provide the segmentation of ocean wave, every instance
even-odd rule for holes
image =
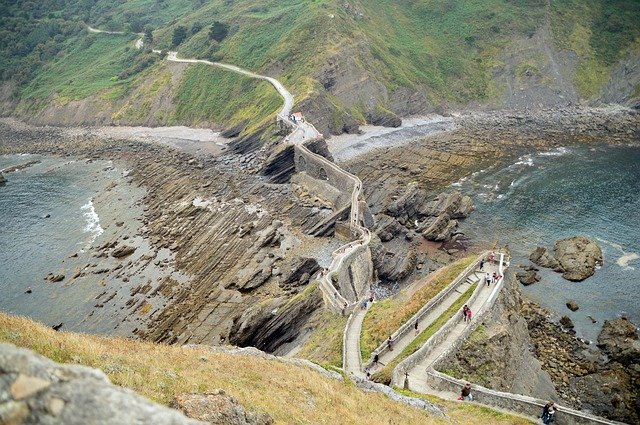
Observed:
[[[626,270],[635,270],[634,266],[629,266],[630,262],[640,259],[640,254],[633,252],[626,252],[623,247],[619,244],[605,240],[600,238],[595,238],[599,241],[610,246],[619,251],[622,255],[616,260],[616,264],[617,264],[621,267]]]
[[[523,156],[518,158],[518,161],[513,164],[512,166],[521,165],[534,166],[533,158],[532,157],[527,155],[528,156]]]
[[[563,147],[559,147],[554,150],[545,152],[542,152],[537,155],[541,156],[562,156],[567,154],[571,152],[569,148]]]
[[[88,241],[87,245],[92,244],[104,231],[100,224],[100,219],[94,208],[93,200],[89,198],[88,202],[81,207],[86,223],[84,228],[84,232],[92,234],[89,241]]]

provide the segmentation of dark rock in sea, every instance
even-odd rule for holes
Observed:
[[[537,247],[531,254],[529,257],[530,261],[542,267],[549,268],[557,272],[562,272],[564,271],[562,267],[558,261],[550,254],[546,248],[542,247]]]
[[[625,317],[618,319],[605,321],[601,332],[597,340],[597,346],[603,350],[610,358],[626,366],[630,366],[633,364],[640,366],[640,344],[638,332],[635,325]],[[638,374],[640,378],[640,368]]]
[[[535,270],[523,270],[525,271],[520,271],[516,273],[516,277],[521,284],[527,286],[540,281],[542,279]]]
[[[61,274],[49,274],[46,279],[50,281],[51,282],[59,282],[65,279],[65,275]]]
[[[560,240],[555,243],[554,248],[554,256],[563,268],[563,278],[573,281],[580,281],[585,279],[594,274],[596,267],[603,264],[603,259],[602,250],[595,241],[582,236],[576,236],[574,237]]]
[[[274,423],[273,419],[269,414],[248,412],[236,399],[228,395],[221,388],[204,394],[181,394],[176,396],[170,406],[181,411],[190,418],[200,420],[213,425],[270,425]]]
[[[49,218],[52,216],[48,213],[42,216],[43,219]]]
[[[30,288],[29,288],[23,293],[27,294],[31,294],[32,293],[32,289]]]
[[[53,325],[52,328],[53,330],[58,331],[63,327],[64,323],[62,322],[56,325]]]
[[[592,324],[598,323],[597,322],[597,320],[590,315],[586,317],[591,320]]]
[[[565,315],[560,319],[560,324],[566,329],[573,329],[574,327],[574,325],[572,321],[569,317]]]
[[[571,310],[572,311],[577,311],[579,308],[578,304],[574,301],[568,301],[566,304],[567,308]]]
[[[4,177],[2,173],[0,173],[0,186],[5,184],[7,181],[5,177]]]
[[[124,245],[114,249],[111,254],[112,257],[117,258],[122,258],[130,255],[134,253],[136,249],[137,248],[133,247]]]

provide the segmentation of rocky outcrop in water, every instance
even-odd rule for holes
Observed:
[[[7,181],[3,174],[0,171],[0,186],[5,184]]]
[[[572,281],[581,281],[589,277],[594,274],[596,267],[602,265],[603,261],[602,251],[596,242],[583,236],[575,236],[575,237],[559,240],[554,244],[553,256],[543,247],[537,247],[528,258],[534,263],[543,267],[549,268],[557,272],[562,273],[563,278]]]
[[[564,271],[563,278],[573,281],[581,281],[594,274],[596,267],[603,265],[603,257],[602,250],[596,242],[583,236],[577,236],[557,241],[554,246],[554,256],[558,261]]]
[[[154,403],[127,389],[112,385],[106,376],[100,370],[74,365],[63,365],[25,349],[19,348],[9,344],[0,344],[0,423],[11,425],[51,424],[82,425],[93,423],[109,425],[131,424],[152,425],[195,425],[204,423],[186,417],[179,412]]]
[[[222,389],[218,389],[211,392],[203,394],[198,393],[182,394],[176,396],[172,403],[172,407],[176,408],[189,417],[205,422],[212,425],[271,425],[275,422],[272,417],[265,413],[259,413],[247,412],[237,401],[234,397],[227,395]]]

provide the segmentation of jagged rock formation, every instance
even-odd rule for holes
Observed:
[[[534,263],[543,267],[549,268],[562,274],[565,279],[573,281],[581,281],[594,274],[596,267],[603,264],[603,258],[601,249],[596,242],[583,236],[576,236],[574,237],[555,241],[553,257],[544,247],[537,247],[528,258]]]
[[[0,422],[7,425],[14,424],[31,425],[50,424],[83,425],[90,423],[110,424],[117,425],[128,423],[155,425],[195,425],[204,423],[186,417],[179,412],[151,402],[130,390],[112,385],[104,374],[98,370],[76,365],[62,365],[28,350],[0,343]]]
[[[245,309],[243,313],[234,317],[232,326],[229,333],[229,342],[234,345],[243,346],[253,346],[268,352],[273,352],[280,346],[294,340],[298,335],[303,324],[311,318],[316,310],[322,308],[323,304],[321,291],[317,288],[312,288],[289,300],[283,297],[268,300]]]
[[[171,406],[185,413],[189,417],[214,425],[271,425],[275,422],[272,417],[265,413],[257,413],[247,412],[232,396],[226,395],[223,389],[218,389],[205,394],[194,393],[188,394],[181,394],[175,397]]]
[[[427,201],[427,193],[415,182],[411,182],[402,196],[389,205],[386,212],[390,216],[395,218],[398,222],[406,227],[413,228],[428,240],[437,241],[445,241],[450,239],[458,225],[457,218],[466,218],[473,210],[473,203],[470,197],[462,195],[458,192],[440,194],[433,201]]]

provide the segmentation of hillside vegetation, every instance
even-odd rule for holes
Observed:
[[[406,1],[378,0],[142,0],[58,0],[47,2],[0,0],[0,76],[4,84],[2,95],[4,113],[31,117],[48,105],[108,94],[117,111],[148,83],[148,77],[161,70],[158,58],[133,48],[134,33],[145,33],[146,47],[177,50],[181,56],[223,61],[277,77],[295,94],[298,104],[325,130],[340,133],[351,123],[388,122],[394,115],[425,112],[451,105],[481,104],[500,97],[504,91],[494,75],[513,39],[527,40],[549,19],[556,47],[578,59],[570,77],[585,98],[596,98],[616,63],[632,54],[638,56],[640,28],[640,3],[633,0],[596,0],[588,3],[576,0],[420,0]],[[178,82],[171,95],[169,112],[156,116],[163,123],[232,125],[254,116],[260,123],[277,111],[275,93],[269,94],[266,86],[202,70],[181,73],[170,68]],[[131,35],[88,34],[84,23],[103,29],[123,31]],[[141,111],[135,121],[143,122],[158,111],[150,108],[146,117]]]
[[[0,313],[0,342],[10,343],[33,350],[58,362],[80,364],[103,370],[113,383],[133,390],[150,399],[163,404],[169,404],[177,394],[189,392],[207,392],[221,387],[249,410],[269,413],[278,423],[377,424],[401,423],[406,424],[442,424],[450,422],[428,416],[425,412],[393,401],[381,394],[364,392],[348,381],[344,382],[328,378],[309,368],[272,359],[212,352],[205,347],[187,348],[55,331],[30,320]],[[445,402],[447,414],[457,423],[524,424],[528,421],[475,405]]]

